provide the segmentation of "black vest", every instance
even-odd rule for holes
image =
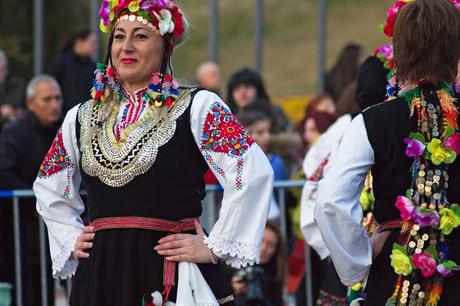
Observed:
[[[402,97],[397,100],[376,105],[363,112],[363,115],[368,137],[375,154],[375,163],[372,169],[374,194],[376,199],[374,210],[375,219],[380,223],[394,219],[400,219],[399,211],[395,206],[397,196],[405,194],[411,183],[410,170],[413,160],[405,156],[406,145],[402,140],[417,129],[417,123],[416,114],[412,117],[407,103]],[[393,244],[397,239],[400,231],[394,231],[387,241],[381,253],[373,262],[368,282],[367,291],[368,297],[365,305],[383,305],[392,294],[397,276],[390,264],[390,256]],[[438,306],[447,306],[460,305],[456,291],[459,287],[460,281],[460,272],[444,281],[444,293]],[[448,198],[451,203],[460,203],[460,160],[457,159],[453,164],[449,165],[449,181]],[[457,228],[453,233],[446,237],[454,261],[460,264],[460,232]],[[424,92],[427,100],[434,100],[436,93],[435,89]]]
[[[192,100],[186,110],[176,121],[177,125],[175,134],[169,142],[159,148],[155,162],[147,172],[134,178],[131,182],[119,188],[111,187],[101,182],[99,178],[90,176],[81,170],[82,179],[88,195],[86,203],[90,220],[104,217],[125,216],[139,216],[159,218],[171,220],[178,220],[191,217],[197,217],[201,215],[201,202],[205,195],[204,174],[208,167],[193,137],[190,125],[190,111],[197,89],[192,94]],[[77,138],[80,138],[80,125],[77,119]]]

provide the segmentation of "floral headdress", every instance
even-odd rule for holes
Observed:
[[[178,83],[173,78],[170,66],[170,57],[175,45],[182,37],[185,31],[183,16],[179,8],[173,0],[103,0],[99,14],[101,18],[100,25],[101,31],[106,33],[112,31],[115,25],[119,22],[124,20],[133,22],[137,21],[147,26],[163,37],[167,43],[167,47],[160,72],[155,72],[151,78],[151,83],[143,94],[143,98],[149,101],[152,106],[157,107],[167,106],[172,107],[178,99],[180,92]],[[122,81],[118,76],[114,68],[111,64],[111,58],[108,56],[105,64],[98,62],[95,74],[91,94],[95,105],[100,105],[108,101],[110,97],[115,97],[121,100],[122,94],[121,87]]]
[[[387,91],[385,101],[390,101],[396,98],[398,90],[398,85],[396,81],[395,70],[395,65],[393,48],[393,44],[386,44],[376,49],[374,53],[374,57],[375,57],[381,61],[385,69],[389,70],[387,77],[388,82],[387,87]]]
[[[416,0],[398,0],[393,6],[388,9],[387,14],[387,19],[384,25],[383,26],[383,31],[389,38],[393,38],[393,34],[394,26],[398,13],[402,7],[411,2],[413,2]],[[460,0],[451,0],[458,10],[460,10]]]
[[[185,30],[183,20],[183,16],[178,7],[173,0],[103,0],[99,14],[101,18],[100,25],[101,32],[107,33],[111,31],[116,23],[122,18],[132,21],[137,20],[154,29],[174,47],[176,41],[180,39]]]

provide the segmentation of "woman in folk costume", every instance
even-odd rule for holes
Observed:
[[[69,111],[59,132],[40,169],[34,188],[37,198],[37,210],[47,224],[54,276],[64,278],[74,275],[70,302],[71,306],[130,305],[234,305],[231,287],[217,262],[221,260],[236,268],[257,262],[272,189],[273,173],[265,155],[249,136],[219,97],[205,90],[179,88],[171,73],[170,62],[173,48],[186,37],[187,21],[179,8],[172,0],[114,1],[103,0],[100,12],[102,31],[110,33],[108,53],[105,65],[99,64],[95,76],[92,100],[81,104]],[[209,166],[225,189],[220,217],[208,237],[196,220],[201,215],[201,201],[205,195],[204,174]],[[80,216],[86,208],[78,192],[82,180],[88,192],[86,204],[90,225],[85,227]]]
[[[353,120],[340,145],[336,157],[331,163],[329,173],[319,185],[315,217],[342,282],[348,285],[367,279],[365,305],[458,305],[458,295],[460,252],[460,233],[457,228],[460,224],[460,187],[460,162],[456,158],[460,151],[460,143],[458,107],[451,85],[455,80],[460,53],[460,14],[458,0],[412,0],[397,2],[389,11],[385,31],[393,40],[396,75],[400,88],[397,99],[372,107]],[[358,201],[366,175],[372,169],[375,199],[374,214],[378,227],[371,239],[366,235],[361,224],[363,213]]]

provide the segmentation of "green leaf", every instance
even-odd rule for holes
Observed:
[[[407,252],[406,248],[405,248],[397,243],[394,243],[393,245],[393,249],[399,250],[400,251],[406,255],[407,257]]]
[[[450,207],[450,208],[455,214],[456,215],[460,217],[460,206],[457,204],[452,204]]]
[[[386,306],[396,306],[397,298],[398,297],[393,297],[389,299],[388,299],[385,305]]]
[[[458,265],[453,261],[449,260],[447,261],[446,261],[442,263],[445,268],[447,269],[454,270],[458,268]]]
[[[423,143],[425,143],[425,139],[423,135],[422,134],[417,132],[418,133],[413,132],[409,134],[409,137],[413,139],[417,140]]]
[[[430,245],[425,251],[427,253],[432,255],[437,262],[441,261],[440,260],[438,252],[435,246],[434,245]]]
[[[446,138],[447,138],[455,134],[455,129],[451,127],[447,127],[443,134],[443,137]]]

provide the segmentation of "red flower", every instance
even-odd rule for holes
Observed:
[[[170,106],[174,105],[174,102],[171,97],[167,97],[165,103],[166,106]]]

